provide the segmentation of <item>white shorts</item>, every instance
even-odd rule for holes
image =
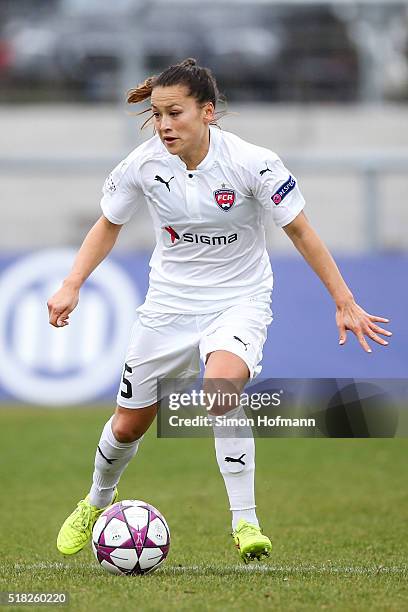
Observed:
[[[269,296],[265,299],[249,298],[241,300],[235,305],[220,312],[201,314],[175,314],[139,311],[132,329],[120,386],[117,397],[118,406],[129,408],[143,408],[159,401],[157,383],[158,379],[194,379],[200,374],[200,358],[205,365],[208,353],[218,350],[229,351],[241,357],[247,365],[252,379],[261,372],[262,351],[267,335],[267,327],[272,321]]]

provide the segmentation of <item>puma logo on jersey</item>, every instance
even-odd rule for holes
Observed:
[[[173,176],[167,181],[164,180],[161,176],[157,175],[155,176],[155,180],[163,184],[165,184],[169,192],[170,192],[170,186],[169,184],[172,179],[174,179],[174,176]]]
[[[245,461],[244,463],[243,458],[246,454],[247,453],[243,453],[239,458],[235,458],[229,457],[230,456],[225,457],[225,461],[228,462],[234,462],[239,463],[245,466]]]
[[[238,337],[234,335],[233,338],[242,343],[245,347],[245,351],[247,350],[247,346],[251,343],[246,343],[244,342]]]
[[[166,226],[164,229],[170,234],[172,244],[174,244],[175,241],[180,239],[180,237],[178,233],[170,226]]]
[[[263,175],[264,174],[269,171],[269,172],[273,172],[271,171],[273,170],[269,169],[267,162],[266,164],[266,168],[260,171],[259,173],[262,177]]]

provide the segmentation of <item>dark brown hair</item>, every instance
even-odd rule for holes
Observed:
[[[188,58],[178,64],[172,65],[165,70],[159,75],[154,75],[149,77],[135,88],[130,90],[127,94],[127,102],[130,104],[138,103],[150,98],[152,92],[155,87],[165,87],[177,85],[183,85],[187,87],[190,96],[194,97],[199,105],[204,104],[208,102],[212,102],[215,109],[217,101],[221,101],[225,103],[225,99],[220,97],[216,81],[210,69],[208,68],[199,66],[194,58]],[[149,117],[142,127],[145,127],[152,117]],[[225,114],[225,112],[217,113],[219,118]],[[149,112],[149,108],[137,114]]]

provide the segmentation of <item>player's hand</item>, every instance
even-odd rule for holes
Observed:
[[[69,314],[74,310],[78,303],[79,299],[79,289],[73,287],[69,285],[65,285],[60,289],[49,299],[47,303],[49,315],[49,323],[55,327],[63,327],[69,324]]]
[[[337,306],[336,315],[336,321],[339,331],[339,344],[342,345],[347,341],[347,330],[352,331],[356,336],[361,346],[368,353],[373,352],[366,340],[366,337],[384,346],[388,345],[388,341],[381,337],[379,334],[389,337],[393,333],[384,329],[376,324],[377,322],[388,323],[389,319],[369,314],[365,311],[352,299],[340,306]]]

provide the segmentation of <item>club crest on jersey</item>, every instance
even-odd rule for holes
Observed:
[[[233,189],[225,188],[224,184],[221,189],[218,189],[213,192],[216,203],[222,210],[226,211],[230,210],[235,202],[236,193]]]
[[[289,178],[271,197],[271,198],[275,205],[279,205],[289,192],[293,190],[296,185],[296,180],[290,175]]]

